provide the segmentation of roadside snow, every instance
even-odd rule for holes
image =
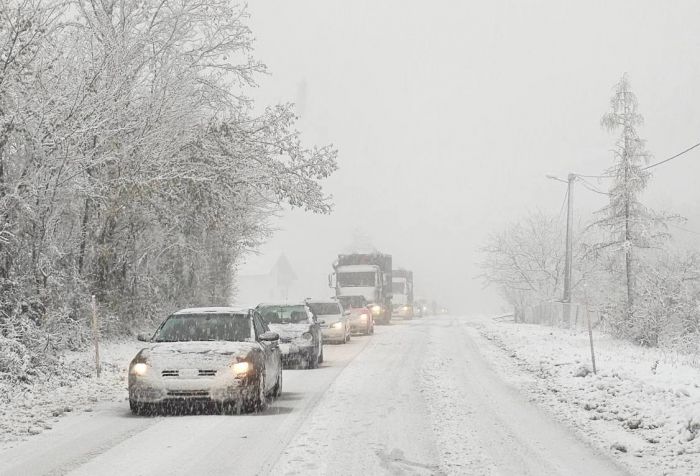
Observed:
[[[126,383],[127,366],[131,359],[142,346],[136,341],[104,343],[101,348],[102,375],[99,379],[95,376],[94,355],[92,350],[81,352],[67,352],[61,356],[55,372],[48,378],[42,381],[27,383],[14,383],[0,380],[0,449],[11,447],[17,442],[50,429],[63,416],[72,412],[90,412],[97,402],[123,400],[127,398]]]
[[[595,445],[613,454],[637,474],[660,474],[697,475],[700,467],[700,367],[697,357],[684,356],[655,349],[641,348],[599,333],[594,334],[598,375],[591,373],[588,333],[534,325],[483,319],[478,324],[481,335],[494,344],[490,351],[502,376],[530,394],[533,399],[556,415],[558,419],[577,429]],[[489,346],[483,346],[483,351],[489,353]]]

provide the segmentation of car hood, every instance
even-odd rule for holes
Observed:
[[[169,342],[155,343],[141,351],[140,358],[147,360],[149,364],[155,368],[190,369],[216,369],[227,365],[239,358],[246,358],[252,349],[258,348],[259,344],[252,342],[204,341],[191,341],[187,342]]]
[[[287,324],[269,324],[270,330],[279,334],[280,339],[293,339],[299,337],[310,329],[310,325],[307,323],[291,323]]]
[[[317,315],[318,321],[324,321],[326,326],[342,320],[343,316],[336,314],[333,314],[329,315]]]

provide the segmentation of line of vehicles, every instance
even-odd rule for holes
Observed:
[[[413,299],[413,272],[402,269],[392,269],[392,255],[380,253],[339,254],[328,282],[335,292],[333,298],[304,300],[296,303],[262,303],[254,307],[210,307],[183,309],[168,316],[152,335],[140,334],[138,339],[149,343],[134,358],[129,366],[128,377],[129,400],[131,411],[136,415],[151,414],[170,409],[206,405],[215,407],[223,412],[258,411],[264,408],[267,398],[281,396],[283,384],[283,367],[292,365],[310,369],[318,367],[324,360],[324,343],[348,343],[354,334],[373,335],[376,324],[389,324],[393,315],[408,319],[426,314],[431,310],[427,302]]]

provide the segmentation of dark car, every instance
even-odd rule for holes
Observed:
[[[133,413],[138,414],[149,413],[179,404],[189,407],[195,404],[212,404],[224,410],[229,409],[257,411],[265,407],[267,396],[279,396],[282,391],[282,364],[278,334],[270,330],[256,310],[247,308],[216,307],[185,309],[169,315],[151,338],[141,335],[138,339],[149,341],[150,345],[139,352],[129,366],[128,385],[130,406]]]
[[[323,362],[323,338],[319,324],[310,310],[304,303],[282,304],[267,303],[258,305],[256,308],[270,329],[279,334],[280,338],[280,350],[284,364],[301,366],[307,368],[316,368],[318,364]]]

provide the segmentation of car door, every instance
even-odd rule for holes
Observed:
[[[266,386],[268,390],[273,387],[277,381],[279,372],[281,372],[281,368],[280,364],[281,360],[280,351],[278,342],[260,342],[265,350],[266,354],[266,360],[265,364],[266,368]],[[262,334],[263,333],[270,332],[270,328],[259,313],[255,310],[254,315],[254,322],[257,322]]]
[[[321,331],[320,326],[316,317],[307,306],[305,309],[307,315],[311,333],[314,341],[316,345],[316,355],[320,355],[322,346],[323,344],[322,339],[322,335]]]
[[[348,313],[346,313],[342,306],[338,303],[337,305],[338,309],[337,311],[340,315],[340,319],[343,324],[343,325],[346,335],[350,335],[350,328],[349,317]]]

